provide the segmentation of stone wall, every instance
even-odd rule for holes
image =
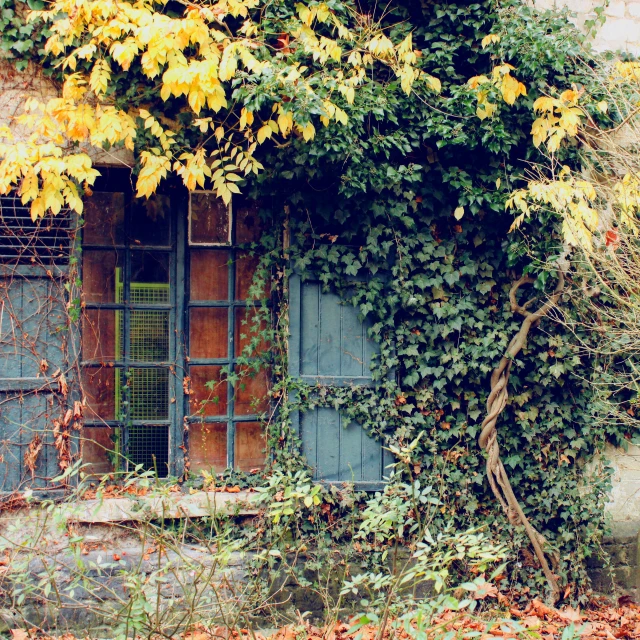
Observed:
[[[16,124],[15,119],[22,111],[22,106],[27,98],[35,98],[44,102],[59,95],[59,88],[36,67],[32,64],[25,72],[18,72],[9,59],[0,57],[0,125],[9,126],[16,140],[25,139],[29,132]],[[109,151],[102,151],[92,147],[88,147],[83,150],[88,153],[96,166],[133,166],[133,153],[124,149],[117,149]]]
[[[640,0],[610,0],[607,4],[606,0],[535,0],[536,5],[544,8],[567,7],[576,14],[576,23],[582,27],[586,21],[596,17],[595,8],[605,6],[606,22],[599,30],[594,40],[594,45],[598,51],[620,51],[640,56]]]
[[[595,589],[608,593],[616,588],[640,597],[640,447],[630,446],[627,451],[609,446],[607,453],[608,462],[613,468],[613,487],[608,508],[611,525],[611,537],[604,541],[603,548],[607,559],[593,561],[591,571]],[[592,42],[597,51],[611,51],[640,56],[640,0],[551,0],[534,0],[537,6],[550,9],[565,6],[573,12],[576,24],[582,28],[587,20],[593,20],[597,15],[595,11],[596,7],[604,7],[605,22],[598,30]]]

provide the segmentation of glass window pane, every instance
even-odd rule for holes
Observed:
[[[131,304],[170,304],[169,267],[169,254],[165,252],[151,251],[131,251],[131,282],[130,286]]]
[[[92,196],[86,199],[84,205],[84,214],[85,224],[83,228],[83,243],[108,246],[120,245],[124,244],[124,220],[125,194],[118,192],[113,193],[101,192],[94,192]]]
[[[156,362],[167,362],[169,358],[169,312],[157,310],[131,310],[130,315],[130,351],[129,358],[133,361]]]
[[[120,369],[100,367],[102,368],[84,367],[82,373],[82,389],[83,393],[86,398],[88,410],[86,416],[90,419],[113,420],[117,419],[116,413],[116,398],[120,396],[117,387],[122,372]]]
[[[130,368],[127,373],[127,384],[122,393],[123,403],[128,403],[129,415],[130,420],[167,420],[169,404],[169,371],[165,368]]]
[[[101,362],[105,362],[122,359],[123,355],[122,342],[122,311],[102,309],[85,309],[82,320],[82,356],[84,360],[95,360]]]
[[[170,244],[171,205],[169,195],[156,194],[147,199],[139,198],[134,200],[130,224],[130,245],[149,245],[166,246]]]
[[[266,463],[266,439],[260,423],[254,422],[241,422],[236,424],[235,433],[235,465],[237,469],[247,472],[260,470],[264,468]]]
[[[119,429],[114,429],[110,427],[84,427],[81,432],[81,444],[82,460],[84,465],[82,472],[88,475],[94,475],[98,476],[112,473],[115,469],[118,456],[117,452],[119,438],[117,433]]]
[[[246,252],[238,252],[236,255],[236,277],[235,296],[236,300],[245,300],[254,298],[256,296],[250,296],[250,290],[255,272],[259,263],[259,256],[255,255],[251,256]]]
[[[235,415],[241,416],[246,415],[255,415],[263,413],[267,409],[268,405],[267,391],[268,389],[268,377],[267,372],[263,370],[256,372],[246,367],[238,367],[238,374],[242,377],[235,383],[234,392],[235,401],[234,405]]]
[[[126,455],[132,466],[142,465],[144,470],[157,470],[158,477],[166,477],[168,473],[169,430],[167,425],[134,425],[128,428],[126,450]]]
[[[255,242],[259,240],[262,229],[258,213],[260,208],[256,202],[244,203],[234,210],[236,223],[235,240],[237,244]]]
[[[190,470],[196,472],[203,470],[208,470],[217,473],[222,472],[227,466],[227,429],[226,424],[198,423],[191,423],[189,427],[189,448]]]
[[[213,308],[202,308],[196,307],[190,310],[189,336],[190,342],[190,348],[189,352],[191,358],[227,358],[228,350],[228,309],[223,307]]]
[[[228,251],[210,250],[192,250],[190,258],[190,300],[207,300],[216,301],[228,299],[228,267],[229,255]]]
[[[227,414],[227,382],[221,379],[221,366],[190,366],[190,413],[207,417],[225,415]]]
[[[122,269],[124,262],[121,255],[114,251],[105,251],[83,250],[83,290],[86,303],[109,303],[122,302]]]
[[[230,236],[230,209],[214,192],[191,192],[190,197],[189,224],[189,239],[191,244],[211,244],[216,245],[229,244]]]
[[[249,357],[256,355],[265,351],[267,347],[263,336],[259,335],[266,329],[266,322],[257,315],[258,311],[251,307],[236,309],[235,314],[235,331],[234,340],[236,357],[243,355]],[[250,351],[243,353],[245,348],[250,348]],[[256,328],[256,323],[259,319],[259,324]]]

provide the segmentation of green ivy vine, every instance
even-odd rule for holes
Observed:
[[[253,250],[263,255],[255,286],[256,297],[271,285],[270,303],[257,308],[251,352],[266,338],[272,346],[261,363],[273,373],[272,403],[278,411],[266,419],[273,472],[305,466],[299,441],[291,426],[291,412],[331,405],[392,447],[404,447],[422,433],[412,468],[413,479],[439,486],[442,504],[434,526],[489,525],[494,535],[509,544],[513,554],[506,587],[542,592],[546,585],[521,532],[513,530],[493,498],[484,474],[485,460],[476,442],[489,389],[489,376],[520,324],[509,308],[508,291],[513,280],[528,271],[537,276],[536,286],[543,291],[562,241],[551,219],[528,241],[508,233],[512,217],[504,211],[505,199],[538,154],[530,139],[533,100],[552,88],[591,82],[584,70],[583,38],[564,13],[540,12],[517,0],[464,2],[402,0],[385,9],[368,6],[371,15],[386,22],[396,39],[411,31],[423,69],[443,82],[442,96],[406,95],[387,78],[371,78],[358,92],[346,126],[320,130],[312,144],[294,139],[263,154],[264,173],[242,189],[261,203],[267,231]],[[606,526],[604,510],[609,473],[588,474],[589,464],[601,455],[605,443],[624,444],[632,435],[613,425],[603,426],[594,414],[589,377],[592,365],[577,353],[572,336],[548,318],[530,334],[529,342],[514,362],[509,403],[498,425],[505,465],[527,516],[557,552],[556,573],[574,595],[583,598],[587,583],[585,561],[595,553]],[[371,388],[308,388],[287,376],[287,276],[294,273],[321,281],[371,321],[371,337],[379,345]],[[478,120],[476,96],[465,82],[471,76],[490,73],[494,64],[511,63],[529,93],[514,106],[501,103],[495,117]],[[41,32],[17,27],[15,2],[4,0],[2,45],[17,61],[40,60]],[[146,104],[151,112],[180,120],[182,116],[171,103],[148,106],[151,94],[128,95],[125,74],[114,83],[119,100]],[[277,21],[295,10],[292,0],[276,0],[263,7],[261,19]],[[338,12],[350,9],[351,0],[331,0],[328,4]],[[480,40],[490,32],[501,37],[484,50]],[[576,163],[575,150],[568,148],[562,161]],[[260,87],[255,89],[256,109],[260,102]]]

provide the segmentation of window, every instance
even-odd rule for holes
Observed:
[[[265,448],[259,417],[267,407],[267,374],[245,378],[234,387],[226,381],[225,372],[238,373],[236,361],[246,342],[249,291],[257,259],[240,245],[259,239],[257,207],[239,205],[235,214],[210,192],[158,194],[147,200],[134,199],[129,189],[96,191],[86,202],[82,257],[84,302],[82,329],[82,388],[88,403],[85,425],[83,457],[94,474],[138,465],[156,470],[160,476],[182,473],[186,456],[193,472],[204,468],[220,471],[228,466],[247,471],[264,466]]]
[[[188,423],[190,463],[192,471],[212,467],[218,472],[228,466],[247,471],[264,466],[265,445],[258,417],[267,407],[267,372],[244,377],[234,387],[226,382],[224,372],[244,374],[236,362],[248,342],[252,313],[247,301],[258,258],[236,247],[257,240],[260,232],[256,205],[236,207],[234,213],[211,194],[197,192],[191,195],[190,218],[190,256],[188,274],[188,372],[189,394]]]
[[[19,196],[13,194],[0,196],[0,265],[17,266],[54,266],[63,267],[68,264],[74,229],[71,223],[71,217],[68,210],[63,210],[56,217],[49,213],[44,217],[35,221],[31,220],[30,205],[23,205]]]
[[[20,491],[28,486],[41,489],[50,486],[50,479],[60,474],[59,457],[54,432],[54,422],[67,402],[57,392],[59,384],[51,377],[55,371],[69,371],[64,345],[69,341],[66,310],[67,292],[65,287],[76,229],[76,218],[63,209],[56,217],[50,213],[35,221],[31,220],[30,205],[23,205],[19,196],[14,193],[0,197],[0,492]]]
[[[83,231],[83,282],[85,309],[82,325],[83,390],[88,401],[85,436],[97,443],[108,444],[111,439],[110,459],[102,461],[102,470],[107,470],[110,465],[119,468],[127,461],[135,465],[142,464],[145,469],[156,469],[161,477],[169,472],[170,427],[175,416],[170,407],[176,398],[175,375],[169,375],[176,362],[176,334],[170,329],[176,324],[176,258],[175,227],[169,196],[160,194],[146,200],[136,200],[126,191],[94,193],[85,204],[85,225]]]

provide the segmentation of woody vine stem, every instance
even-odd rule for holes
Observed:
[[[525,345],[530,329],[538,324],[558,302],[563,292],[565,281],[564,273],[560,270],[558,283],[554,292],[544,304],[535,311],[527,309],[534,303],[535,297],[523,305],[519,304],[517,298],[518,290],[523,286],[534,282],[535,278],[525,275],[512,284],[510,292],[511,311],[524,317],[519,330],[510,342],[505,354],[491,376],[491,391],[487,401],[487,414],[482,424],[482,429],[478,444],[487,452],[486,472],[492,490],[502,506],[511,524],[515,526],[522,524],[533,546],[551,590],[551,594],[554,602],[559,599],[559,586],[545,556],[543,548],[546,542],[543,536],[533,527],[524,513],[515,495],[500,456],[500,450],[497,437],[497,419],[504,409],[508,399],[508,382],[513,361]]]

